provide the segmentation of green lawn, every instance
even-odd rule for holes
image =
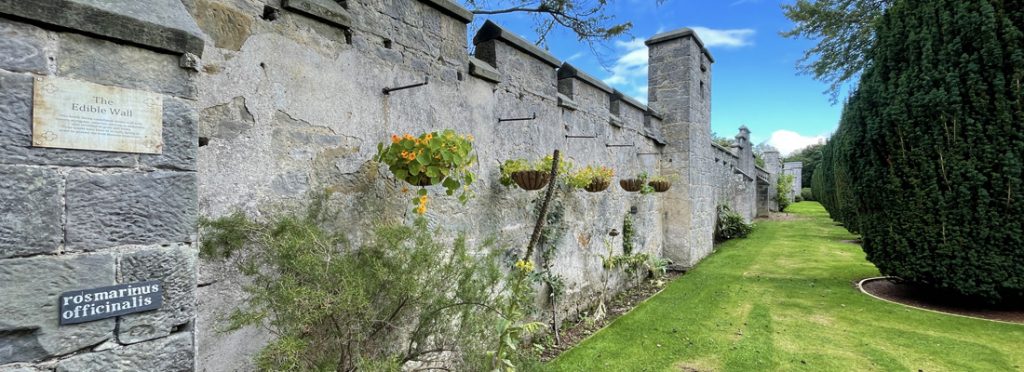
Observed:
[[[761,221],[750,237],[721,244],[715,253],[657,295],[546,366],[553,371],[749,371],[782,370],[831,371],[1024,371],[1024,325],[1010,325],[932,313],[883,302],[861,294],[852,284],[855,280],[879,274],[858,246],[840,241],[855,238],[831,221],[820,204],[803,201],[788,208],[799,217],[793,221]]]

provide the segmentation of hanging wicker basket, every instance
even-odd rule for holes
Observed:
[[[533,171],[521,171],[512,173],[511,177],[518,186],[524,190],[531,191],[542,189],[550,182],[550,173],[546,172],[531,170]]]
[[[648,183],[656,192],[664,192],[668,190],[671,186],[671,182],[667,181],[652,181]]]
[[[610,180],[606,179],[594,179],[585,189],[586,191],[591,192],[600,192],[606,190],[610,185]]]
[[[644,184],[644,180],[633,178],[635,179],[624,179],[620,180],[620,185],[622,189],[628,192],[637,192],[641,190]]]

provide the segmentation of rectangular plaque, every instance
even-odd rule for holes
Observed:
[[[157,309],[162,306],[162,296],[163,290],[161,280],[151,280],[142,282],[130,283],[104,287],[65,292],[60,295],[59,302],[59,325],[75,324]]]
[[[96,84],[71,79],[47,76],[36,78],[34,86],[32,144],[36,147],[45,147],[120,152],[158,154],[162,152],[163,143],[162,132],[162,96],[155,93]]]

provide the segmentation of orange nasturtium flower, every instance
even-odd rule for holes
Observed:
[[[401,138],[396,134],[392,134],[391,137],[392,143],[397,143],[401,141]]]

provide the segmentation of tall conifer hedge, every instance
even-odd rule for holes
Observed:
[[[869,54],[871,63],[862,76],[859,87],[848,102],[838,131],[827,145],[820,174],[821,199],[833,217],[862,234],[866,255],[884,274],[897,276],[906,280],[997,301],[1008,297],[1024,298],[1024,128],[1024,0],[896,0],[878,25],[876,43]]]

